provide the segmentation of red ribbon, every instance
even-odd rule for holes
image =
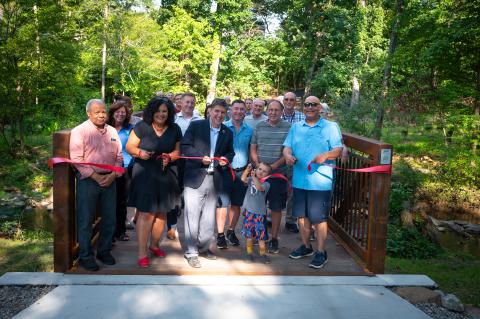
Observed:
[[[282,174],[278,173],[274,173],[260,179],[259,178],[260,182],[264,183],[267,179],[274,177],[274,178],[278,178],[284,180],[288,183],[288,185],[289,193],[292,189],[291,184],[288,178]]]
[[[326,163],[323,163],[319,165],[323,165],[331,167],[338,170],[343,170],[351,172],[368,173],[393,174],[392,173],[392,169],[391,165],[385,165],[373,166],[365,168],[353,169],[349,169],[340,167]],[[312,170],[311,164],[316,162],[311,161],[308,165],[307,169],[310,171]]]
[[[234,180],[235,182],[235,173],[230,163],[227,158],[217,157],[208,157],[213,161],[218,161],[223,160],[227,162],[228,167],[229,167],[233,182]],[[176,159],[198,160],[203,160],[204,157],[183,156],[175,156]],[[169,154],[163,153],[165,154],[158,155],[156,158],[156,160],[167,158],[171,161],[171,157]]]
[[[82,162],[76,162],[66,158],[58,157],[53,157],[48,160],[48,167],[51,168],[56,164],[63,163],[77,164],[79,165],[92,166],[104,169],[121,173],[125,173],[126,169],[122,167],[103,164],[94,163]]]

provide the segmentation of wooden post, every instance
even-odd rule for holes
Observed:
[[[73,263],[73,249],[76,244],[75,217],[75,182],[74,173],[69,164],[64,163],[54,165],[53,170],[53,212],[54,234],[54,272],[65,272],[71,268]],[[53,157],[60,157],[69,158],[69,150],[70,130],[66,130],[53,133]]]
[[[387,174],[372,174],[371,180],[369,209],[368,228],[367,261],[367,267],[372,273],[380,274],[384,272],[384,266],[386,251],[387,225],[388,223],[388,210],[390,189],[391,175]],[[378,148],[373,156],[374,165],[392,165],[392,146],[388,144],[378,145]]]

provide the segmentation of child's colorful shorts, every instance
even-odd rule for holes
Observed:
[[[261,214],[257,214],[245,211],[244,216],[242,227],[242,236],[246,238],[251,238],[259,240],[267,240],[268,237],[265,225],[265,215]]]

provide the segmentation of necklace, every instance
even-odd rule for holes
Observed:
[[[154,123],[152,123],[152,127],[154,130],[157,136],[162,136],[165,131],[167,128],[167,126],[162,127],[158,128],[157,127]]]

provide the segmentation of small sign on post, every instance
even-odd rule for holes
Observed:
[[[381,165],[390,165],[391,163],[392,150],[390,149],[381,149],[380,164]]]

